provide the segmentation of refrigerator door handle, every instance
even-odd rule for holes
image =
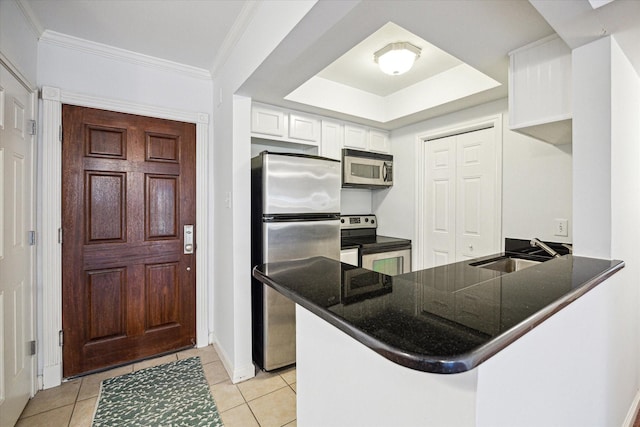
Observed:
[[[340,220],[340,213],[323,213],[321,214],[286,214],[264,215],[262,217],[262,222],[302,222],[321,221]]]

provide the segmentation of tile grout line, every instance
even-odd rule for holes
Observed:
[[[80,381],[73,400],[70,403],[53,408],[47,410],[21,419],[27,419],[51,412],[63,408],[70,410],[69,418],[66,424],[69,427],[74,423],[74,414],[80,417],[80,413],[75,414],[81,407],[80,403],[92,399],[97,402],[99,395],[86,395],[93,387],[93,381],[90,374],[76,379]],[[248,400],[237,385],[233,383],[242,398],[243,402],[235,406],[226,409],[225,412],[246,404],[254,420],[258,426],[262,426],[258,420],[256,414],[249,403],[259,399],[271,395],[288,387],[296,396],[297,394],[293,387],[296,381],[289,383],[286,378],[295,379],[295,375],[293,378],[288,371],[288,375],[276,374],[283,381],[285,385],[255,398]],[[136,362],[131,363],[131,371],[119,374],[122,375],[159,365],[155,363],[145,367],[136,368]],[[180,353],[174,353],[171,361],[161,362],[166,363],[181,360]],[[221,360],[219,358],[215,360],[208,359],[206,363],[202,363],[203,368]],[[225,379],[216,383],[208,383],[210,387],[216,384],[223,383]],[[183,358],[196,356],[200,356],[202,362],[202,355],[194,354],[189,356],[184,356]],[[297,415],[296,418],[283,424],[284,426],[297,420]],[[115,370],[123,366],[112,368]],[[111,378],[110,374],[105,378]],[[227,380],[230,380],[227,373]],[[83,388],[86,388],[84,395]],[[81,395],[84,398],[80,399]],[[85,416],[83,414],[83,421]]]

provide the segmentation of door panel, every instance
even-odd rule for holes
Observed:
[[[500,232],[496,227],[496,190],[497,174],[495,140],[495,128],[488,128],[455,136],[458,155],[456,174],[458,185],[456,224],[456,260],[470,259],[499,252],[499,239],[495,236]]]
[[[110,337],[126,335],[124,327],[125,312],[123,311],[126,288],[125,285],[126,270],[121,268],[107,270],[95,271],[87,271],[88,304],[89,308],[88,319],[88,340],[94,342],[98,340]]]
[[[182,254],[182,227],[195,222],[195,125],[73,106],[63,105],[63,296],[63,376],[68,377],[195,345],[195,254]]]
[[[126,238],[126,205],[125,201],[126,187],[126,173],[110,173],[91,171],[86,171],[85,176],[86,190],[84,204],[88,208],[85,217],[86,235],[86,244],[113,242],[124,242]]]
[[[35,356],[31,356],[29,342],[34,340],[34,247],[28,240],[29,231],[34,229],[34,219],[35,215],[33,174],[34,138],[28,131],[29,120],[34,118],[33,98],[31,93],[0,63],[0,425],[14,425],[34,390]]]
[[[427,181],[425,187],[429,194],[425,197],[429,238],[427,240],[427,255],[426,266],[434,266],[446,264],[453,262],[455,258],[455,214],[456,186],[455,165],[456,159],[454,142],[456,137],[448,137],[429,142],[426,162],[427,168],[425,177]]]

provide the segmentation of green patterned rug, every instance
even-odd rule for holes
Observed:
[[[118,426],[160,427],[195,426],[220,427],[224,426],[210,393],[209,386],[205,377],[199,357],[193,357],[126,374],[118,377],[107,379],[102,382],[97,406],[92,426],[97,427]]]

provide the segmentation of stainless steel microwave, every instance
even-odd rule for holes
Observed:
[[[343,149],[342,164],[343,174],[342,187],[349,187],[372,188],[386,188],[393,185],[393,156],[386,154],[368,152],[349,149]]]

